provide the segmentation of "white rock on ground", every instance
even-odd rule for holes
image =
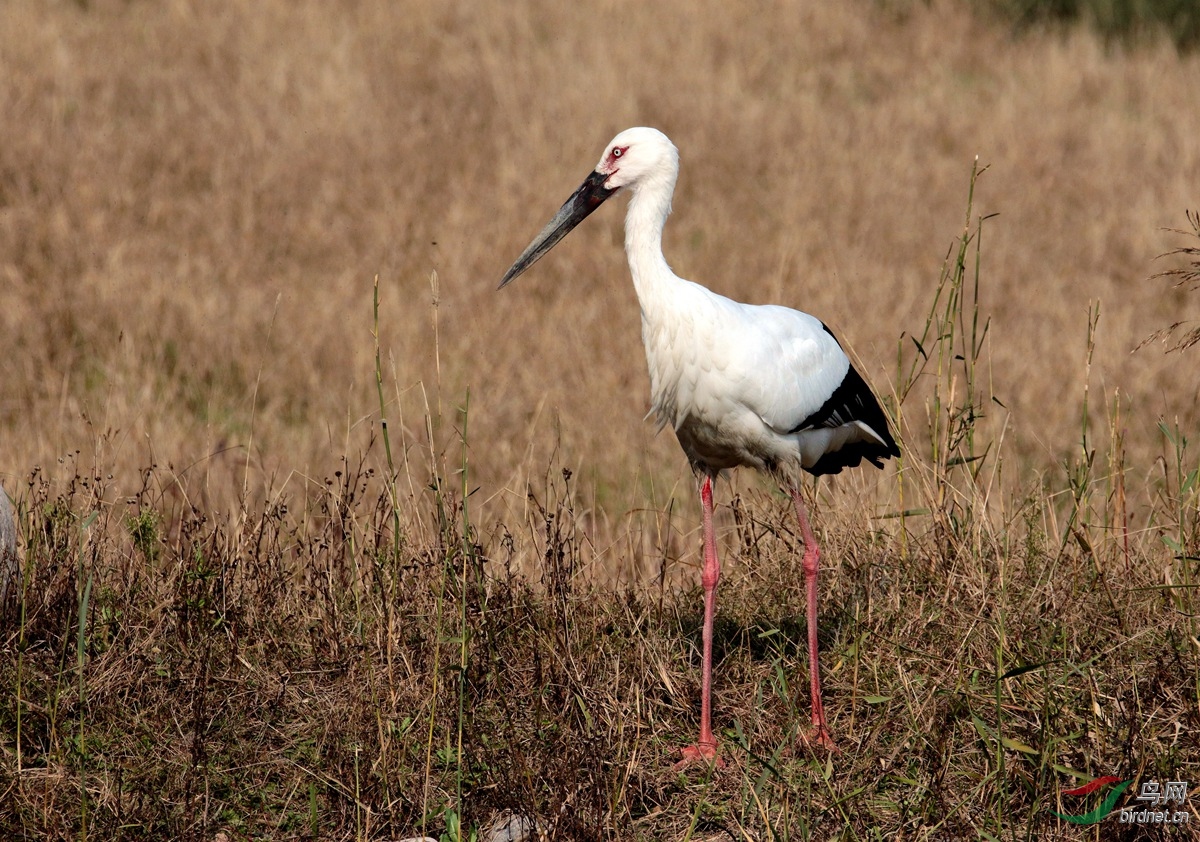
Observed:
[[[537,838],[535,823],[524,816],[514,814],[506,812],[497,817],[488,829],[482,832],[480,837],[483,842],[531,842]]]
[[[535,823],[526,817],[506,811],[495,818],[489,827],[480,831],[479,838],[481,842],[533,842],[538,838]],[[431,837],[409,837],[395,842],[437,842]]]

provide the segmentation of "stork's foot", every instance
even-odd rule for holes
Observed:
[[[715,742],[711,743],[702,742],[681,748],[682,759],[673,765],[673,769],[678,772],[698,763],[702,763],[708,766],[714,766],[719,769],[726,765],[718,753]]]
[[[822,749],[832,754],[838,754],[840,752],[833,740],[824,722],[814,722],[812,729],[803,736],[804,742],[810,746]]]

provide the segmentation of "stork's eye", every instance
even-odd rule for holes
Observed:
[[[620,158],[624,153],[626,149],[619,147],[614,147],[611,154],[613,158]]]

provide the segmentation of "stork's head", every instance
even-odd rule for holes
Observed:
[[[605,175],[604,186],[612,191],[626,186],[635,190],[646,178],[669,177],[673,180],[678,170],[678,151],[666,135],[657,129],[645,127],[634,127],[621,132],[609,143],[594,172]]]
[[[532,265],[605,201],[623,187],[635,191],[653,182],[664,181],[669,195],[678,172],[678,151],[665,134],[655,128],[635,127],[621,132],[607,146],[597,166],[505,274],[500,287],[507,285]]]

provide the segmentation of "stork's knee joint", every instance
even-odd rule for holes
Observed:
[[[806,575],[811,577],[816,575],[818,570],[820,554],[819,550],[814,547],[810,550],[806,551],[802,563],[802,567]]]

